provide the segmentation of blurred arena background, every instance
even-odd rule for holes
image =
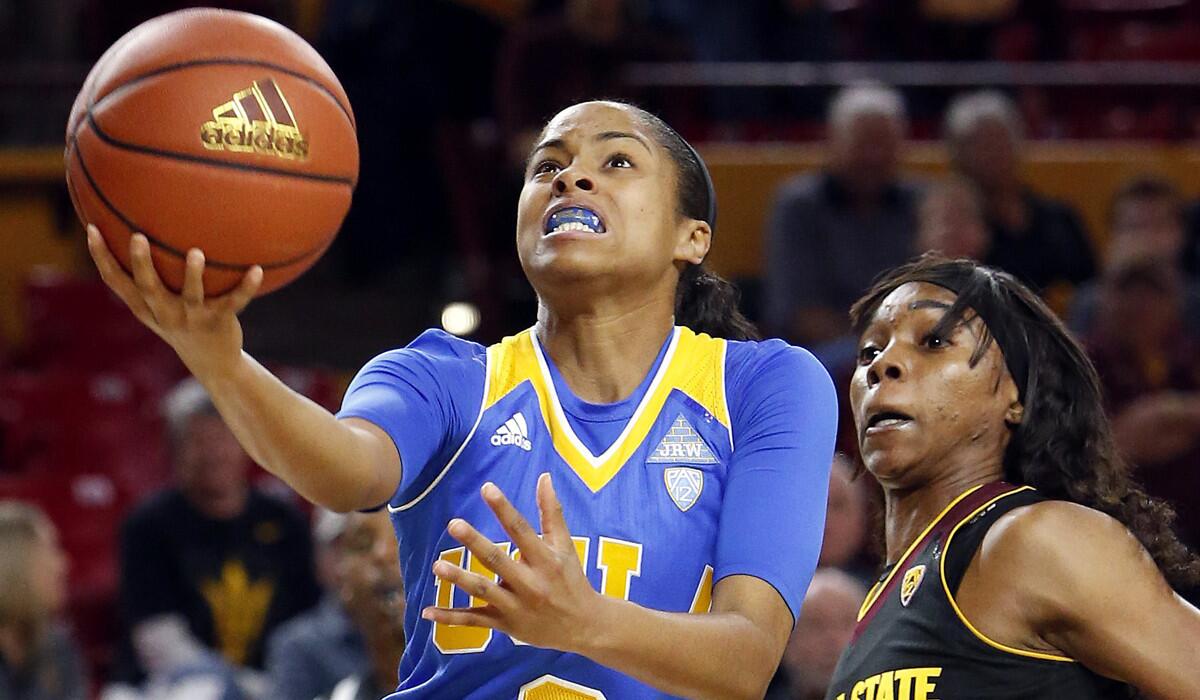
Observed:
[[[487,344],[532,323],[535,303],[511,246],[523,157],[539,125],[562,106],[587,98],[621,97],[656,111],[698,146],[713,172],[721,219],[709,263],[741,286],[746,310],[768,332],[814,348],[838,380],[847,379],[845,311],[836,293],[819,298],[803,276],[848,274],[820,284],[857,291],[880,269],[929,248],[977,256],[1033,281],[1087,342],[1104,378],[1119,439],[1154,494],[1175,501],[1185,539],[1195,546],[1200,528],[1200,356],[1195,353],[1200,335],[1200,143],[1200,2],[1191,0],[509,0],[247,0],[207,3],[269,16],[295,29],[319,49],[345,84],[358,120],[363,170],[350,214],[331,252],[298,283],[253,303],[246,313],[247,347],[298,389],[334,408],[351,373],[370,357],[435,325]],[[195,3],[156,0],[0,0],[0,497],[38,505],[56,525],[70,565],[66,619],[82,651],[93,691],[112,681],[124,634],[119,529],[137,503],[176,480],[161,402],[185,375],[171,353],[108,294],[94,273],[64,184],[62,156],[66,114],[91,64],[110,43],[142,20]],[[855,450],[850,435],[831,510],[824,564],[868,580],[874,563],[868,525],[872,488],[846,479]],[[787,654],[778,697],[812,697],[824,671],[804,665],[827,651],[804,649]],[[835,607],[857,583],[832,576],[818,590]],[[281,484],[252,471],[255,487],[304,508]],[[846,624],[833,612],[811,625]]]

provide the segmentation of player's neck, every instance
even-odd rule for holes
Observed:
[[[971,488],[1002,479],[1002,471],[999,464],[979,463],[967,468],[942,471],[935,477],[913,488],[885,488],[885,535],[887,564],[895,563],[930,524],[941,515],[954,500]]]
[[[559,312],[542,305],[539,310],[536,332],[539,340],[573,393],[582,400],[594,403],[613,403],[629,397],[645,378],[673,327],[673,308],[663,308],[662,304],[647,303],[640,305],[604,308],[600,305],[570,313]]]

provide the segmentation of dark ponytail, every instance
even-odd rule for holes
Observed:
[[[676,324],[685,326],[698,333],[706,333],[712,336],[733,340],[756,340],[760,338],[757,327],[739,311],[740,293],[732,283],[709,271],[702,265],[687,265],[681,273],[677,289],[675,312]]]
[[[681,271],[677,289],[675,309],[675,322],[696,332],[733,340],[753,340],[761,338],[754,324],[741,313],[738,303],[741,295],[733,284],[699,264],[689,264]],[[678,212],[681,216],[707,222],[715,233],[716,219],[716,197],[709,173],[700,156],[688,142],[660,118],[636,106],[623,103],[635,112],[652,131],[658,144],[668,152],[674,162],[678,176]]]

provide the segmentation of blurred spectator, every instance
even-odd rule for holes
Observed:
[[[211,649],[238,671],[262,668],[264,639],[284,621],[313,606],[318,599],[308,527],[302,515],[286,504],[251,489],[247,476],[248,460],[199,383],[189,378],[170,393],[163,404],[171,445],[176,485],[138,505],[123,525],[120,544],[121,560],[120,609],[128,636],[116,680],[138,684],[148,670],[169,678],[176,664],[194,661],[197,647]],[[262,683],[253,672],[240,674],[248,688]]]
[[[395,535],[386,511],[348,514],[339,546],[341,556],[338,566],[339,598],[365,641],[368,661],[357,673],[342,680],[330,695],[330,700],[373,700],[394,691],[398,683],[398,665],[405,648],[404,623],[405,603]]]
[[[268,641],[266,666],[269,676],[269,697],[281,700],[305,700],[326,695],[343,679],[359,671],[368,664],[363,636],[350,618],[344,605],[343,575],[346,563],[354,556],[359,543],[352,538],[361,527],[357,524],[358,515],[341,515],[320,508],[313,528],[318,576],[326,592],[317,607],[292,619],[280,627]],[[356,520],[355,527],[350,526],[352,517]]]
[[[931,187],[922,200],[918,213],[917,254],[936,251],[949,258],[968,258],[981,261],[990,247],[990,237],[978,193],[972,184],[960,177],[954,176]]]
[[[901,60],[982,61],[1008,58],[1014,55],[1023,59],[1057,60],[1066,56],[1065,19],[1060,3],[1041,0],[861,0],[871,40],[867,58]]]
[[[1155,258],[1183,273],[1183,262],[1185,239],[1184,207],[1181,195],[1172,183],[1162,177],[1143,175],[1128,181],[1114,196],[1109,206],[1107,266],[1111,268],[1134,258]],[[1074,297],[1068,320],[1070,328],[1083,338],[1093,333],[1103,283],[1094,282],[1084,285]],[[1200,284],[1182,273],[1179,282],[1182,286],[1182,317],[1191,335],[1200,332]]]
[[[642,2],[651,20],[678,30],[687,35],[692,51],[698,61],[815,61],[828,60],[835,57],[837,37],[828,3],[823,0],[747,0],[736,4],[717,0],[647,0]]]
[[[744,0],[735,3],[724,0],[650,0],[643,3],[651,19],[674,28],[686,37],[692,55],[699,62],[822,61],[833,60],[841,54],[840,37],[825,0]],[[763,120],[785,115],[791,119],[817,120],[825,100],[823,87],[798,88],[772,94],[759,90],[715,86],[708,89],[708,114],[715,120]]]
[[[862,583],[874,582],[877,567],[868,555],[866,549],[869,519],[867,497],[862,483],[855,479],[854,467],[845,455],[838,453],[834,457],[830,478],[827,512],[821,550],[818,565],[822,567],[835,567],[853,576]]]
[[[687,52],[674,40],[635,21],[627,0],[567,0],[561,13],[529,20],[513,27],[501,48],[497,62],[497,114],[513,171],[523,170],[525,161],[545,120],[562,108],[587,99],[619,98],[632,100],[672,121],[670,111],[646,101],[647,96],[624,85],[620,71],[624,65],[637,61],[683,60]]]
[[[777,696],[797,700],[823,700],[842,652],[848,643],[855,627],[859,609],[867,592],[866,586],[837,568],[820,567],[815,573],[805,597],[801,611],[783,656],[779,675],[784,677],[790,693]]]
[[[55,527],[45,515],[34,507],[23,503],[9,501],[0,503],[0,700],[85,700],[88,691],[81,656],[69,633],[57,620],[67,600],[67,560],[59,544]]]
[[[784,184],[777,195],[766,232],[766,319],[771,332],[800,343],[817,344],[843,336],[849,331],[848,309],[878,273],[911,257],[916,233],[916,187],[897,178],[898,162],[907,127],[903,99],[897,91],[883,86],[850,86],[837,95],[830,107],[827,126],[830,161],[825,172],[802,175]]]
[[[1100,376],[1118,448],[1138,468],[1138,476],[1151,494],[1169,500],[1176,506],[1178,530],[1183,540],[1194,548],[1200,545],[1200,436],[1200,339],[1186,330],[1181,317],[1183,302],[1181,274],[1176,266],[1152,255],[1119,259],[1107,269],[1099,290],[1095,330],[1088,340],[1088,349]]]
[[[1000,92],[982,91],[957,97],[949,106],[945,121],[945,133],[953,167],[979,189],[991,234],[991,244],[985,262],[1010,272],[1044,294],[1053,286],[1076,286],[1095,275],[1095,261],[1085,230],[1077,213],[1066,204],[1037,195],[1024,184],[1021,172],[1024,125],[1015,105]]]

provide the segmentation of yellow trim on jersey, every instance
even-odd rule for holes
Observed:
[[[484,406],[486,410],[526,381],[530,382],[537,395],[541,413],[556,451],[594,493],[610,481],[646,439],[671,392],[678,390],[696,401],[730,432],[730,419],[724,388],[725,341],[694,332],[684,327],[675,327],[665,355],[643,398],[621,434],[603,454],[595,455],[580,441],[567,420],[557,395],[543,351],[532,329],[506,339],[488,349],[489,382]]]
[[[949,533],[944,544],[944,552],[939,565],[939,571],[943,589],[950,604],[959,619],[972,634],[988,645],[1000,651],[1020,656],[1045,660],[1074,663],[1074,659],[1059,655],[1019,649],[1002,644],[991,639],[978,630],[967,618],[962,612],[954,598],[950,593],[945,573],[945,564],[952,540],[956,532],[979,513],[1005,497],[1028,490],[1034,490],[1029,485],[1008,492],[1000,494],[983,504],[959,521]]]
[[[907,560],[917,545],[921,543],[934,526],[957,504],[973,492],[982,487],[982,483],[967,490],[954,499],[934,518],[930,522],[913,541],[907,548],[884,580],[876,583],[869,591],[858,613],[857,620],[861,621],[867,612],[877,600],[879,595],[901,568],[901,564]]]

